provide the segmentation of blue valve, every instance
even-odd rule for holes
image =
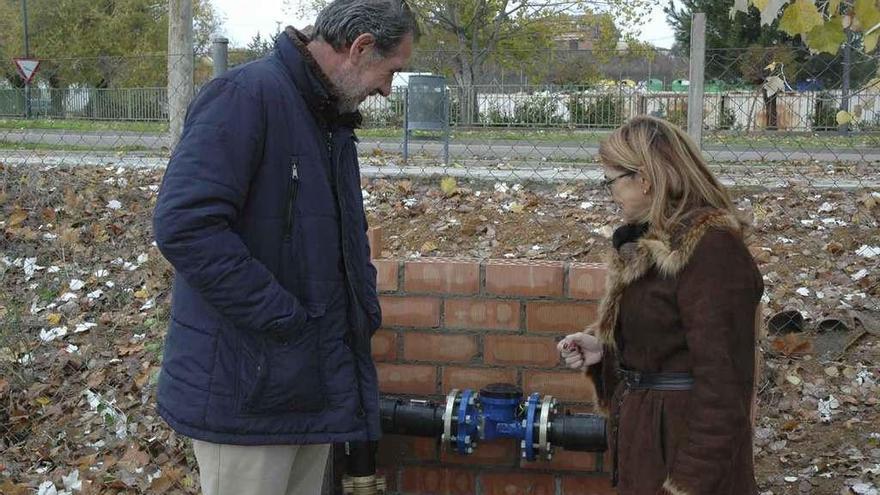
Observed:
[[[524,402],[521,390],[516,386],[508,384],[491,384],[477,394],[468,389],[462,391],[452,390],[448,396],[443,420],[444,424],[444,446],[450,446],[460,454],[471,454],[478,440],[490,440],[505,438],[520,440],[523,458],[533,462],[541,453],[549,459],[552,454],[547,433],[550,427],[551,414],[555,414],[555,401],[549,395],[542,398],[540,394],[532,393]]]

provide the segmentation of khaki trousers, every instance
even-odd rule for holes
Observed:
[[[321,495],[330,444],[308,445],[281,445],[249,446],[216,444],[193,439],[194,449],[199,468],[201,486],[203,495]]]

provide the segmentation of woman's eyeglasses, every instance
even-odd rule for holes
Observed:
[[[610,179],[606,178],[601,182],[602,187],[610,194],[611,193],[611,189],[614,183],[618,180],[625,177],[631,176],[636,174],[638,172],[632,171],[622,174]]]

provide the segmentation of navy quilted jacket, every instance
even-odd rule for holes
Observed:
[[[233,70],[207,84],[189,108],[182,136],[168,165],[154,213],[154,233],[159,249],[176,270],[171,313],[158,389],[158,411],[175,431],[195,439],[228,444],[306,444],[378,439],[380,433],[376,371],[370,355],[369,339],[382,320],[375,287],[376,273],[370,260],[353,128],[359,115],[337,116],[331,89],[298,35],[281,34],[271,55]]]

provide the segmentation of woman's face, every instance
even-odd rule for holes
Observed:
[[[603,184],[606,190],[611,196],[613,200],[620,208],[620,214],[625,223],[634,223],[644,221],[651,204],[653,193],[647,180],[639,173],[620,168],[602,165],[605,177]]]

